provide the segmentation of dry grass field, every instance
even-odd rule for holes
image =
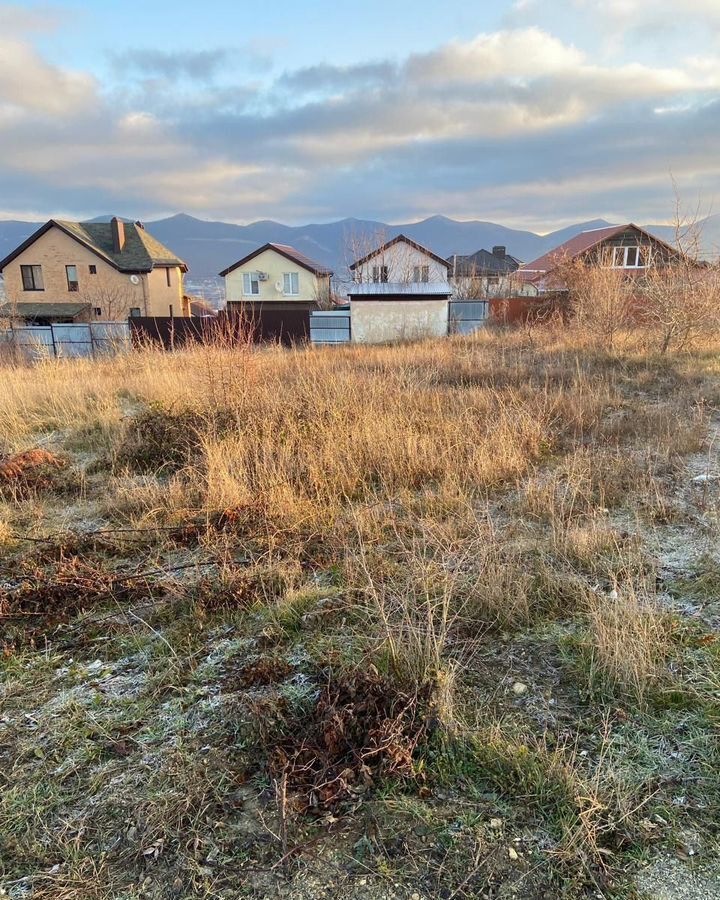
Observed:
[[[202,347],[170,355],[149,350],[104,361],[69,361],[0,368],[0,895],[47,900],[278,897],[440,898],[719,897],[720,749],[720,356],[716,345],[656,356],[615,334],[612,353],[574,333],[536,329],[389,347],[296,350]]]

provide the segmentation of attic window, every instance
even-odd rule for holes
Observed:
[[[89,268],[89,274],[92,275],[96,275],[97,273],[97,269],[96,265],[90,264],[88,268]]]
[[[612,267],[617,268],[628,268],[633,269],[645,267],[647,263],[649,248],[637,246],[613,247]]]
[[[425,265],[421,266],[415,266],[413,273],[413,281],[417,283],[425,283],[429,282],[429,265]]]
[[[389,274],[388,267],[386,264],[381,266],[372,266],[372,281],[375,283],[387,283]]]

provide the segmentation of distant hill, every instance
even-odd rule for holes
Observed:
[[[331,267],[339,279],[346,279],[347,266],[358,248],[367,251],[378,239],[387,239],[403,233],[432,249],[441,256],[472,253],[481,248],[491,249],[495,245],[504,245],[509,253],[527,262],[584,230],[602,227],[610,223],[600,219],[580,223],[543,235],[484,221],[458,221],[439,215],[414,223],[388,225],[378,221],[349,218],[330,223],[289,226],[265,219],[246,225],[201,220],[183,213],[171,217],[145,223],[148,230],[187,262],[190,268],[190,280],[195,284],[214,279],[217,273],[263,243],[272,241],[290,244],[316,260]],[[0,259],[31,234],[41,223],[14,221],[0,221]],[[705,220],[704,242],[714,257],[720,244],[720,214]],[[666,226],[646,226],[649,230],[670,241],[673,236],[672,229]],[[110,216],[98,216],[94,221],[109,220]]]

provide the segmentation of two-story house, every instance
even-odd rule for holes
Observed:
[[[450,265],[450,278],[454,291],[454,298],[462,300],[484,299],[494,297],[505,297],[517,292],[517,286],[513,283],[512,274],[521,266],[521,261],[508,253],[505,246],[498,245],[492,247],[492,252],[482,249],[472,254],[466,255],[454,254],[446,259]]]
[[[526,285],[530,286],[538,293],[567,290],[563,269],[572,263],[580,261],[586,265],[607,267],[621,270],[629,279],[641,276],[650,267],[667,265],[677,258],[677,251],[664,241],[632,223],[608,226],[582,232],[535,260],[524,264],[515,274],[514,278]]]
[[[448,279],[449,263],[425,247],[403,235],[399,235],[349,265],[354,281],[347,289],[350,298],[353,341],[367,343],[376,343],[445,335],[448,329],[448,300],[453,291]]]
[[[294,307],[321,308],[330,304],[332,271],[291,246],[275,243],[266,243],[218,274],[225,279],[227,310],[250,309],[257,305],[270,304],[279,309],[286,303]]]
[[[6,297],[2,313],[17,319],[43,324],[54,322],[89,321],[119,321],[131,316],[184,316],[190,314],[183,292],[183,276],[187,269],[186,264],[144,229],[141,223],[126,223],[117,218],[108,223],[50,220],[0,262]]]

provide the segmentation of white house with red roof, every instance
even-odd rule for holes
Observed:
[[[533,261],[525,264],[513,276],[521,283],[532,286],[540,293],[565,289],[562,272],[563,267],[570,263],[580,260],[590,264],[624,270],[629,275],[639,275],[650,266],[668,264],[678,252],[668,244],[635,224],[629,223],[584,231]]]

